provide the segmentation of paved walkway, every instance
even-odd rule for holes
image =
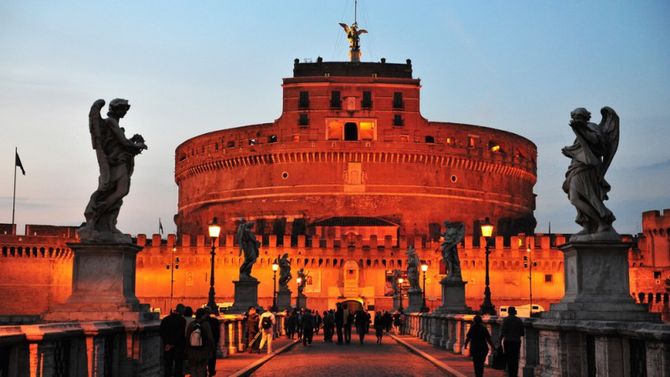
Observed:
[[[217,376],[249,376],[262,377],[289,376],[293,377],[344,376],[352,377],[359,376],[444,376],[467,377],[474,376],[472,362],[470,358],[454,354],[443,349],[437,348],[417,338],[405,335],[397,336],[385,336],[382,345],[376,344],[374,334],[367,334],[365,344],[359,345],[355,332],[352,337],[352,344],[339,346],[334,343],[324,343],[321,335],[315,336],[313,344],[305,347],[300,343],[295,343],[284,336],[273,341],[274,354],[269,355],[265,352],[261,354],[238,353],[217,361]],[[504,372],[485,367],[484,375],[488,377],[504,377]]]

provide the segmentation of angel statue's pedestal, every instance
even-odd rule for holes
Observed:
[[[433,312],[437,314],[457,313],[464,314],[471,313],[472,309],[466,305],[465,296],[465,285],[468,283],[459,279],[449,279],[448,277],[441,280],[440,283],[442,287],[442,305]]]
[[[628,251],[631,245],[620,241],[601,241],[599,242],[569,242],[559,247],[564,254],[565,294],[559,303],[551,305],[550,311],[541,314],[543,318],[574,320],[638,321],[661,322],[657,313],[649,313],[646,307],[636,303],[630,294],[629,279]]]
[[[291,309],[291,295],[292,293],[290,289],[286,287],[280,287],[280,288],[277,294],[277,307],[279,311]]]
[[[250,306],[258,307],[258,285],[260,284],[258,280],[254,278],[241,278],[237,281],[233,281],[234,285],[234,302],[229,312],[232,313],[243,313],[247,311]]]
[[[414,290],[410,289],[408,292],[408,299],[409,303],[407,308],[407,312],[412,313],[421,312],[423,305],[423,294],[421,290]]]

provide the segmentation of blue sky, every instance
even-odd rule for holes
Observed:
[[[173,176],[175,147],[187,138],[210,131],[275,120],[281,112],[281,78],[292,75],[293,58],[347,60],[347,42],[337,22],[353,22],[353,1],[115,1],[0,1],[0,162],[0,210],[0,222],[10,223],[14,149],[17,145],[28,175],[18,177],[16,220],[22,233],[24,223],[74,225],[82,223],[84,206],[97,184],[97,167],[87,127],[87,112],[94,99],[128,98],[133,106],[123,123],[129,133],[143,133],[150,149],[137,158],[132,187],[119,217],[119,228],[130,233],[155,233],[159,216],[168,232],[176,230],[171,218],[176,213],[177,189]],[[363,60],[399,62],[412,58],[415,76],[422,79],[422,114],[432,120],[477,124],[511,131],[529,138],[538,145],[537,232],[546,232],[549,220],[554,232],[575,232],[574,212],[560,188],[568,162],[559,151],[574,140],[568,125],[570,110],[586,106],[600,122],[599,109],[609,104],[621,117],[621,143],[607,178],[613,187],[608,204],[618,218],[614,227],[622,233],[639,232],[642,210],[670,208],[670,14],[670,1],[488,1],[484,2],[360,0],[358,23],[370,32],[362,37]]]

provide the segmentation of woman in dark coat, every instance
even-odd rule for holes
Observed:
[[[464,344],[464,348],[468,348],[468,344],[471,344],[470,353],[473,360],[475,376],[478,377],[483,377],[484,362],[489,350],[488,345],[490,345],[492,350],[494,347],[490,334],[486,327],[482,324],[482,317],[479,315],[475,315],[473,323],[466,335],[466,339]]]
[[[374,322],[374,326],[376,333],[377,340],[377,344],[382,344],[382,340],[384,331],[386,327],[386,322],[385,324],[384,318],[381,312],[377,312],[375,316]]]
[[[360,344],[363,344],[365,335],[368,332],[370,320],[370,315],[361,308],[356,312],[354,322],[355,322],[356,330],[359,336]]]

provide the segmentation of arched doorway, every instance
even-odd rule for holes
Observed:
[[[344,126],[344,140],[347,141],[357,141],[358,139],[358,128],[356,123],[354,122],[346,122]]]
[[[346,305],[350,313],[354,313],[363,308],[363,306],[362,302],[354,299],[349,299],[342,301],[343,306]]]

